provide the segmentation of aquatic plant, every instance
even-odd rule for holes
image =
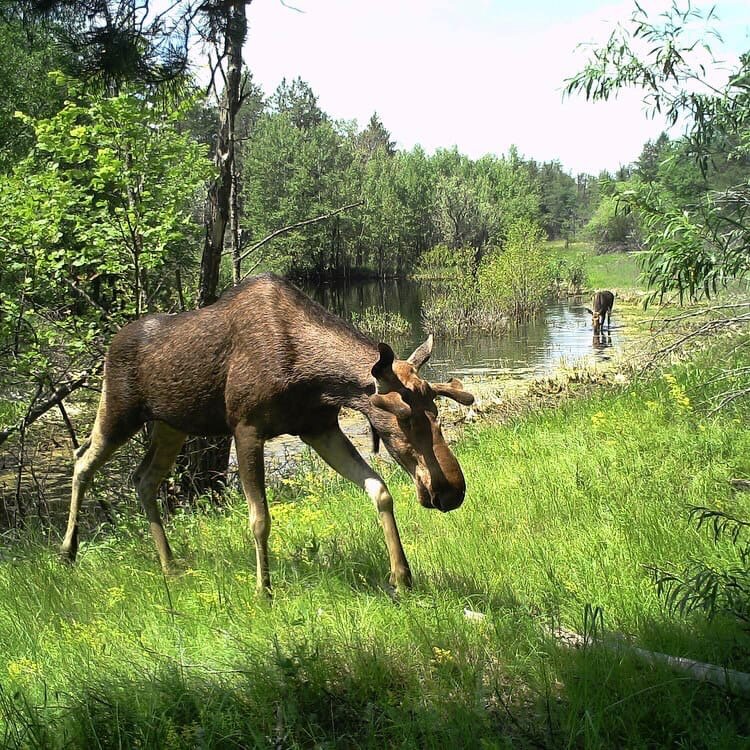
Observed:
[[[395,337],[406,336],[411,332],[411,324],[401,314],[395,311],[383,310],[373,307],[363,309],[360,313],[352,312],[351,317],[352,324],[361,331],[375,338],[382,340],[388,340]]]

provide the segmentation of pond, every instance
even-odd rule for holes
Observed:
[[[590,316],[583,307],[591,303],[588,297],[548,302],[541,317],[532,323],[512,327],[500,336],[470,330],[461,338],[436,337],[433,355],[424,372],[431,380],[445,380],[451,377],[467,378],[488,377],[532,377],[551,372],[562,361],[569,364],[591,356],[602,359],[610,358],[615,351],[621,351],[633,332],[618,319],[618,305],[616,300],[611,333],[593,337]],[[389,342],[400,356],[407,356],[427,335],[421,320],[421,304],[430,290],[416,282],[405,279],[338,285],[324,284],[306,287],[305,291],[331,311],[344,318],[370,307],[398,313],[410,323],[412,334]]]

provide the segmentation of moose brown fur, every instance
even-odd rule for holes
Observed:
[[[173,556],[163,528],[156,499],[157,487],[170,471],[187,435],[234,435],[240,478],[249,508],[249,521],[255,539],[258,590],[271,590],[267,544],[271,523],[264,482],[264,441],[284,433],[298,435],[336,471],[365,490],[377,509],[389,552],[391,582],[400,587],[411,585],[411,575],[394,517],[392,497],[380,476],[366,463],[338,426],[339,409],[348,406],[364,414],[395,460],[413,477],[420,504],[446,512],[461,505],[465,495],[465,481],[460,466],[443,438],[434,397],[442,395],[467,405],[474,401],[457,380],[431,385],[417,374],[432,350],[432,336],[406,360],[396,360],[392,348],[362,335],[279,277],[264,274],[232,289],[213,305],[199,310],[170,315],[150,315],[124,326],[113,338],[106,357],[101,399],[90,439],[76,452],[69,520],[61,552],[72,563],[78,548],[77,516],[85,492],[96,470],[146,422],[154,422],[150,445],[133,478],[150,525],[162,567],[169,571]]]
[[[611,314],[614,301],[614,295],[611,291],[605,290],[596,291],[593,297],[592,304],[593,309],[586,308],[587,312],[592,315],[592,322],[594,334],[600,334],[606,316],[607,328],[610,328]]]

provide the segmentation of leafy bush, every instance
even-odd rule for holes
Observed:
[[[451,250],[443,246],[436,246],[430,253],[429,262],[434,270],[440,269],[441,277],[436,274],[426,277],[442,281],[422,307],[422,318],[425,329],[434,333],[441,333],[460,338],[469,330],[481,330],[492,333],[496,333],[506,330],[508,322],[507,318],[500,309],[482,298],[476,274],[476,263],[473,249],[469,248]]]
[[[422,314],[423,325],[426,330],[459,338],[472,329],[497,334],[506,331],[508,327],[508,319],[499,309],[488,306],[481,299],[475,285],[474,289],[468,294],[456,288],[435,295],[423,305]]]
[[[454,275],[458,262],[465,259],[465,255],[471,251],[463,250],[453,250],[444,244],[438,244],[422,254],[414,274],[415,278],[428,280],[433,279],[449,279]]]
[[[597,251],[601,252],[616,249],[623,249],[634,248],[638,246],[639,225],[635,214],[631,211],[627,211],[620,205],[617,195],[603,197],[596,210],[583,231],[583,237],[593,242]]]
[[[685,615],[695,611],[702,611],[708,619],[712,619],[719,613],[727,614],[750,626],[750,542],[748,538],[750,522],[721,510],[704,507],[693,507],[690,512],[690,517],[697,529],[706,528],[711,530],[714,541],[718,542],[722,537],[729,538],[736,553],[736,561],[718,566],[702,560],[694,560],[680,572],[652,566],[649,571],[659,593],[670,611]]]
[[[144,312],[177,307],[182,291],[177,276],[196,266],[193,249],[201,228],[194,218],[195,201],[213,171],[205,149],[177,128],[189,102],[167,112],[138,91],[123,91],[112,98],[85,92],[82,85],[55,74],[56,81],[68,88],[64,107],[52,117],[39,119],[17,115],[35,136],[33,149],[0,179],[0,368],[0,390],[8,392],[18,387],[18,399],[34,403],[51,388],[71,379],[71,373],[90,369],[101,357],[102,341],[111,331]]]
[[[523,218],[509,227],[506,243],[502,254],[494,254],[487,257],[479,270],[479,289],[483,304],[489,307],[495,307],[510,319],[519,322],[531,319],[542,309],[549,290],[551,279],[550,269],[544,254],[544,232],[536,223]]]
[[[550,265],[551,283],[553,291],[558,297],[568,294],[580,294],[588,281],[588,277],[585,265],[585,255],[581,253],[571,260],[559,257],[551,261]]]

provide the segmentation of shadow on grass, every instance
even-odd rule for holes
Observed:
[[[371,531],[346,538],[333,537],[320,541],[312,537],[290,549],[271,555],[271,580],[274,587],[302,582],[332,581],[356,594],[385,594],[392,596],[394,592],[389,580],[389,561],[387,549],[381,531],[374,523]],[[514,610],[524,607],[510,586],[504,590],[490,589],[480,574],[467,575],[446,565],[443,569],[422,569],[418,562],[412,565],[414,593],[431,593],[452,595],[465,606],[483,611],[505,609]],[[254,577],[255,569],[254,545],[248,534],[243,548],[212,549],[203,545],[194,548],[185,545],[178,551],[185,564],[210,570],[228,566],[237,571],[244,571]]]
[[[48,698],[47,704],[35,707],[23,693],[0,693],[0,705],[4,719],[2,739],[4,748],[205,748],[388,747],[443,748],[484,742],[489,747],[502,746],[505,729],[474,695],[473,691],[426,674],[418,674],[405,667],[398,654],[384,655],[362,652],[336,654],[307,644],[283,648],[278,644],[244,664],[240,653],[231,670],[213,670],[169,663],[154,668],[153,673],[132,677],[116,674],[81,684],[76,692]]]
[[[526,613],[512,592],[487,594],[473,577],[450,571],[436,571],[417,578],[416,589],[447,592],[489,614],[483,637],[464,642],[471,657],[457,664],[408,654],[352,647],[348,640],[329,639],[324,631],[317,642],[285,631],[262,647],[239,643],[229,662],[217,666],[183,664],[162,655],[154,658],[149,670],[120,664],[105,673],[92,673],[82,664],[80,684],[67,691],[0,692],[0,746],[11,748],[122,748],[381,747],[535,747],[539,748],[650,747],[737,748],[750,746],[750,702],[661,667],[646,664],[627,652],[600,648],[565,649],[539,635],[538,618]],[[372,595],[387,577],[387,558],[376,532],[343,546],[326,545],[276,559],[275,576],[281,582],[327,578],[358,595]],[[749,636],[734,628],[666,619],[641,626],[639,646],[747,669]],[[204,551],[200,564],[206,569],[223,566],[250,571],[255,567],[250,547]],[[150,541],[144,537],[137,545],[150,550]],[[479,651],[471,652],[473,642],[482,644]]]

